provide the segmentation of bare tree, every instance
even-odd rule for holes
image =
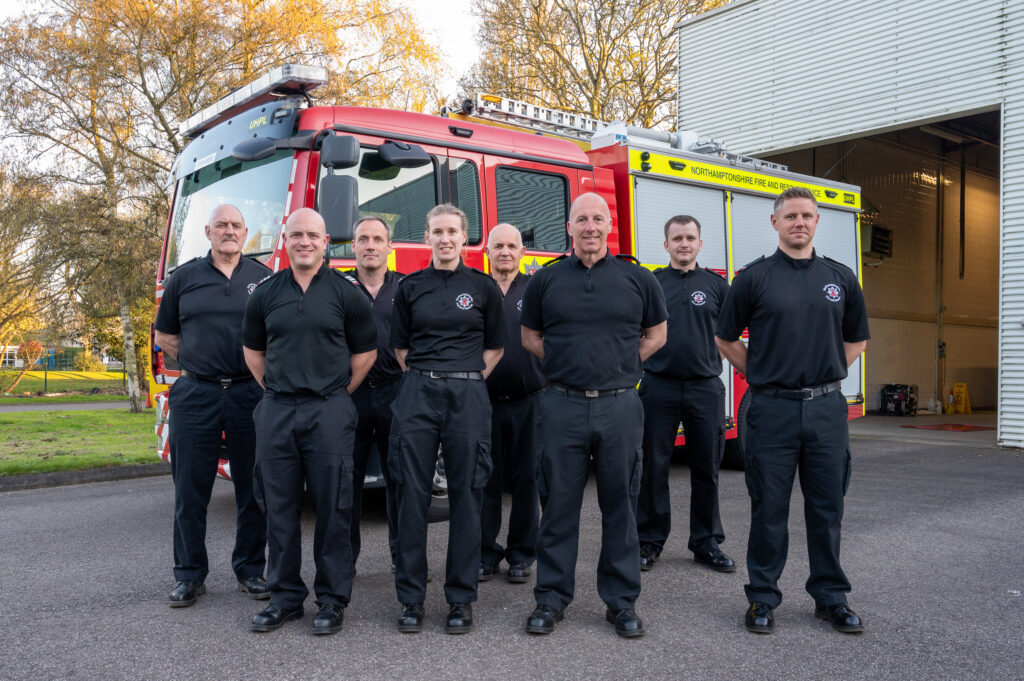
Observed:
[[[726,0],[474,0],[475,12],[482,18],[477,41],[487,48],[468,74],[460,80],[460,87],[467,92],[484,91],[577,112],[602,120],[622,120],[635,125],[674,127],[677,52],[674,27],[682,18],[725,4]]]

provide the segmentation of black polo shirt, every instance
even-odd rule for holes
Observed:
[[[431,266],[406,276],[399,284],[393,304],[391,334],[392,348],[407,349],[406,365],[422,370],[445,371],[480,371],[484,369],[483,350],[503,347],[507,341],[502,312],[501,291],[491,277],[460,262],[455,270],[438,270]]]
[[[536,392],[545,386],[547,382],[541,369],[539,359],[525,348],[521,342],[520,314],[522,307],[522,302],[530,277],[522,273],[517,273],[503,297],[503,311],[508,341],[501,359],[487,379],[488,392],[493,399],[515,400]]]
[[[244,311],[251,294],[259,282],[271,274],[271,270],[254,260],[242,256],[232,272],[230,279],[218,270],[209,252],[205,257],[196,258],[176,268],[164,282],[163,292],[154,326],[157,331],[180,337],[178,360],[180,367],[199,375],[209,377],[237,377],[249,374],[242,350],[241,333]]]
[[[722,363],[714,336],[719,311],[728,291],[728,284],[722,276],[709,269],[698,267],[685,271],[670,266],[655,270],[654,275],[663,289],[669,314],[666,344],[645,362],[644,369],[654,374],[683,379],[700,379],[718,376],[722,373]]]
[[[749,331],[746,380],[753,386],[792,389],[817,386],[840,380],[848,376],[844,342],[853,343],[869,339],[868,319],[863,294],[855,274],[845,265],[813,254],[809,259],[793,259],[778,249],[772,256],[754,261],[736,275],[720,314],[716,335],[726,341],[738,340],[746,327]]]
[[[265,388],[278,393],[328,395],[346,387],[351,377],[350,356],[376,349],[376,330],[369,301],[358,282],[323,263],[304,293],[294,278],[291,268],[280,271],[259,285],[251,296],[246,312],[241,337],[246,348],[266,352]]]
[[[663,292],[650,271],[624,259],[608,255],[588,268],[573,254],[542,269],[532,276],[523,299],[521,322],[523,326],[542,333],[544,345],[543,370],[549,381],[587,390],[602,390],[634,387],[641,377],[639,345],[643,329],[654,327],[668,318]]]
[[[384,382],[393,381],[402,375],[402,371],[393,348],[390,344],[391,318],[394,298],[397,291],[398,284],[405,275],[391,270],[387,270],[382,284],[375,299],[364,286],[363,290],[371,302],[373,316],[377,332],[377,357],[367,376],[368,380]],[[346,272],[359,282],[358,270],[353,269]]]

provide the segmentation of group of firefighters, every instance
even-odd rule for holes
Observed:
[[[805,504],[810,573],[807,585],[818,615],[846,634],[863,631],[863,623],[845,601],[850,585],[839,564],[840,528],[850,468],[846,401],[838,385],[869,339],[863,296],[853,271],[813,251],[819,210],[812,192],[792,187],[776,198],[771,223],[780,238],[778,250],[738,271],[731,288],[723,277],[696,264],[702,244],[699,220],[678,214],[663,226],[670,265],[653,272],[607,250],[612,215],[599,194],[583,193],[571,205],[568,223],[573,249],[529,277],[520,272],[523,238],[514,225],[497,225],[488,234],[489,274],[465,266],[460,253],[468,238],[466,214],[451,204],[436,205],[425,217],[431,264],[405,277],[387,268],[392,230],[383,216],[364,216],[354,227],[355,270],[339,273],[325,258],[330,239],[320,214],[304,207],[287,217],[283,241],[291,265],[275,274],[242,254],[247,232],[241,211],[227,203],[214,208],[206,228],[210,253],[178,267],[165,282],[155,326],[157,345],[182,367],[168,397],[174,414],[170,446],[175,498],[173,607],[191,606],[205,590],[208,562],[205,546],[206,511],[220,457],[229,458],[238,514],[232,565],[240,591],[270,604],[251,619],[252,631],[271,631],[303,615],[308,590],[301,577],[301,512],[307,494],[315,514],[315,635],[340,631],[356,571],[362,486],[372,446],[379,450],[386,485],[389,544],[400,612],[396,629],[408,633],[422,631],[427,581],[427,523],[438,451],[444,463],[450,515],[444,590],[449,609],[444,631],[455,634],[471,631],[478,584],[504,572],[509,583],[529,582],[535,565],[535,608],[525,620],[527,633],[550,634],[573,599],[584,487],[593,468],[603,525],[596,585],[617,635],[630,638],[645,634],[634,604],[641,591],[641,572],[654,568],[670,532],[669,467],[679,422],[684,425],[691,482],[689,549],[697,562],[719,572],[734,572],[736,563],[719,549],[725,538],[719,513],[718,470],[724,447],[722,356],[747,377],[752,394],[744,459],[752,512],[748,546],[745,627],[755,633],[771,633],[788,543],[788,513],[794,477],[799,472]],[[499,541],[505,489],[512,499],[505,547]]]

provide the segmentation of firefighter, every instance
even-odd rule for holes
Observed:
[[[537,608],[527,617],[526,630],[534,634],[550,634],[573,598],[582,500],[591,460],[595,469],[598,499],[602,514],[602,544],[597,573],[598,592],[607,606],[606,618],[623,638],[642,636],[645,628],[633,605],[641,590],[639,549],[635,512],[641,478],[642,406],[635,387],[641,375],[641,364],[665,343],[667,315],[662,289],[648,270],[609,254],[607,239],[612,225],[608,204],[598,194],[581,194],[571,205],[568,228],[574,242],[572,253],[533,275],[524,297],[521,319],[523,345],[541,359],[549,382],[542,399],[542,446],[539,454],[538,481],[542,515],[537,545],[537,578],[534,594]]]
[[[377,357],[366,379],[352,394],[359,416],[355,437],[354,453],[351,539],[354,567],[360,551],[360,521],[363,485],[370,453],[376,444],[386,488],[386,509],[392,570],[396,567],[397,529],[397,507],[396,490],[387,465],[388,445],[391,421],[391,405],[397,395],[402,372],[390,343],[390,331],[392,303],[399,282],[404,275],[387,269],[387,256],[392,251],[390,227],[384,218],[377,216],[366,216],[357,221],[354,228],[353,244],[356,266],[350,273],[361,285],[371,300],[377,332]]]
[[[222,451],[230,463],[236,503],[236,536],[231,562],[240,590],[255,600],[271,597],[264,578],[266,543],[265,518],[254,496],[254,455],[255,439],[252,413],[261,393],[246,365],[241,351],[241,329],[245,305],[256,284],[271,273],[267,267],[241,255],[247,232],[242,214],[236,207],[225,204],[214,207],[204,231],[211,244],[207,255],[179,266],[166,280],[154,327],[156,345],[180,364],[181,378],[174,383],[169,394],[174,416],[169,442],[175,495],[173,547],[177,585],[170,594],[170,607],[191,606],[205,590],[204,582],[209,568],[205,541],[207,508]]]
[[[308,590],[301,577],[301,517],[305,487],[316,515],[313,550],[316,572],[314,587],[319,611],[313,622],[313,634],[331,634],[340,630],[351,592],[353,563],[350,542],[351,472],[357,413],[350,395],[364,379],[376,358],[376,332],[370,304],[354,279],[329,267],[323,258],[329,240],[322,217],[312,209],[302,208],[292,213],[285,224],[284,243],[291,265],[267,279],[255,290],[246,309],[242,338],[247,364],[266,391],[254,414],[257,436],[256,458],[263,477],[268,526],[270,606],[252,618],[251,631],[273,631],[289,620],[301,618]]]
[[[709,269],[699,267],[696,259],[702,247],[700,223],[695,217],[680,214],[666,221],[664,247],[669,254],[670,265],[654,272],[663,290],[670,313],[667,344],[646,362],[639,392],[644,407],[643,474],[638,504],[637,524],[641,551],[641,571],[651,570],[662,551],[671,529],[671,513],[668,475],[679,422],[683,422],[691,484],[689,549],[697,562],[719,572],[735,572],[735,562],[719,550],[724,538],[719,509],[718,472],[724,450],[724,410],[725,388],[720,378],[722,361],[714,339],[714,326],[729,286],[722,276]]]
[[[747,418],[746,481],[751,500],[751,520],[747,554],[749,583],[744,587],[750,604],[743,621],[750,632],[767,634],[774,630],[774,610],[782,600],[778,582],[786,562],[788,542],[788,515],[794,477],[798,471],[804,504],[810,572],[805,588],[816,602],[815,616],[829,621],[838,632],[855,633],[863,631],[863,622],[846,603],[851,586],[840,565],[840,534],[844,498],[850,479],[850,457],[847,421],[848,407],[840,385],[850,364],[864,351],[869,334],[865,302],[856,275],[844,265],[816,254],[812,243],[819,219],[816,200],[810,191],[796,187],[785,190],[775,201],[771,222],[780,240],[775,253],[747,265],[735,278],[722,309],[716,331],[718,347],[735,368],[746,376],[752,394]],[[743,343],[739,335],[749,327],[749,346]]]
[[[536,483],[536,450],[539,444],[540,392],[546,383],[538,358],[517,342],[510,342],[506,347],[503,356],[487,380],[492,412],[491,447],[493,470],[483,494],[481,518],[482,539],[479,581],[487,581],[496,574],[503,559],[508,563],[506,578],[511,583],[526,583],[531,576],[539,519],[539,504]],[[509,339],[520,338],[520,311],[529,276],[520,272],[519,265],[525,252],[520,231],[511,224],[500,224],[492,229],[488,238],[487,252],[492,275],[502,292],[505,324]],[[509,516],[506,548],[497,541],[502,522],[502,490],[506,483],[511,493],[512,503]]]
[[[405,372],[395,403],[388,462],[398,490],[398,561],[395,590],[403,608],[397,622],[398,631],[411,634],[422,630],[427,572],[426,555],[427,517],[439,444],[442,450],[450,513],[445,595],[449,606],[445,633],[464,634],[473,628],[472,605],[477,597],[477,581],[480,558],[480,495],[491,471],[490,448],[491,410],[484,381],[500,359],[505,341],[501,292],[491,277],[462,263],[461,250],[468,237],[466,213],[451,204],[441,204],[427,213],[425,239],[431,249],[431,264],[401,280],[393,305],[391,341]]]

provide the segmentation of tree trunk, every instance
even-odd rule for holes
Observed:
[[[142,395],[140,388],[141,383],[139,373],[139,366],[136,358],[134,334],[127,291],[123,283],[119,282],[117,286],[117,292],[119,311],[122,320],[123,334],[124,366],[127,376],[126,382],[129,396],[129,412],[138,413],[144,409],[145,399]]]

